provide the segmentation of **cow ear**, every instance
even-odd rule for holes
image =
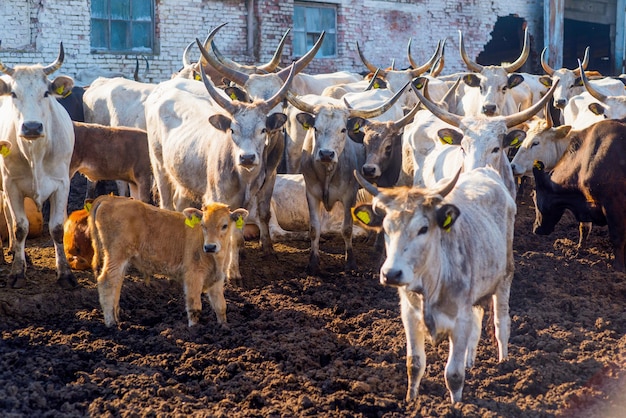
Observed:
[[[606,110],[604,106],[599,103],[595,102],[590,104],[589,103],[588,109],[593,113],[596,115],[604,115]]]
[[[354,117],[348,119],[346,127],[348,131],[348,136],[355,142],[359,143],[363,143],[364,134],[360,129],[367,123],[365,119],[358,117]]]
[[[304,129],[308,129],[314,127],[315,125],[315,117],[308,113],[303,113],[298,113],[296,116],[297,121],[301,124]]]
[[[555,127],[556,139],[560,139],[565,137],[569,133],[572,128],[572,126],[568,125],[563,125],[556,128]]]
[[[479,87],[480,85],[480,80],[477,76],[476,74],[467,74],[463,76],[463,80],[468,86],[473,87]]]
[[[547,87],[551,87],[553,82],[551,77],[546,75],[539,77],[539,81],[543,86]]]
[[[285,114],[281,113],[274,113],[266,117],[266,129],[270,131],[277,130],[283,127],[287,120],[287,116]]]
[[[460,210],[455,205],[449,204],[445,204],[436,209],[436,216],[437,224],[443,229],[448,232],[457,219],[460,214]]]
[[[372,86],[373,89],[385,89],[388,87],[386,81],[380,78],[381,77],[376,77]]]
[[[10,152],[12,146],[11,143],[5,140],[1,140],[3,141],[0,141],[0,155],[2,155],[2,157],[6,157]]]
[[[183,210],[183,214],[186,216],[185,223],[186,225],[192,228],[196,226],[196,225],[200,223],[203,216],[203,212],[200,210],[196,208],[191,207]]]
[[[1,78],[0,81],[0,96],[6,95],[10,94],[11,91],[8,85]]]
[[[375,212],[371,204],[360,204],[350,210],[352,211],[353,219],[357,224],[366,228],[367,229],[372,229],[377,231],[381,231],[383,220],[385,215]]]
[[[244,208],[240,208],[230,212],[230,217],[233,222],[235,222],[237,228],[239,229],[243,229],[245,221],[247,217],[249,212],[245,209]]]
[[[426,77],[421,76],[413,79],[412,82],[413,85],[416,89],[421,90],[426,85],[427,81]]]
[[[236,100],[242,102],[250,102],[249,96],[243,90],[238,87],[226,87],[224,90],[231,100]]]
[[[581,77],[577,77],[574,81],[573,85],[577,87],[579,87],[584,86],[583,81]]]
[[[208,119],[212,126],[221,131],[226,132],[229,128],[230,130],[231,123],[231,119],[224,115],[220,114],[213,114],[215,115],[211,115]]]
[[[57,97],[66,97],[70,93],[73,86],[74,86],[74,82],[72,78],[65,76],[59,76],[54,79],[50,85],[49,89],[50,93],[51,93]]]
[[[517,129],[513,129],[505,135],[503,143],[503,148],[510,147],[519,148],[526,136],[526,132],[522,130]]]
[[[461,133],[454,129],[448,128],[443,128],[438,131],[438,136],[442,144],[447,145],[460,145],[463,137]]]
[[[524,77],[520,74],[515,73],[508,76],[507,88],[511,89],[517,86],[523,82],[524,81]]]

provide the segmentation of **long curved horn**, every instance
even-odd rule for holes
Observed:
[[[587,68],[589,61],[589,54],[590,48],[586,47],[584,56],[582,64],[579,66],[582,67],[583,72]],[[573,70],[575,75],[578,77],[580,76],[581,72],[580,68],[575,68],[577,69]]]
[[[64,43],[60,42],[59,52],[58,56],[55,61],[51,64],[43,68],[43,70],[44,74],[48,75],[54,72],[60,68],[63,63],[64,59],[64,51],[63,44]]]
[[[545,103],[544,109],[544,113],[546,121],[546,129],[551,129],[554,125],[554,124],[550,110],[550,103],[549,101]]]
[[[185,68],[192,65],[191,61],[189,59],[188,55],[191,49],[194,44],[194,42],[190,42],[183,52],[182,60],[183,64],[184,69]]]
[[[405,115],[399,120],[394,122],[393,124],[393,128],[394,130],[398,130],[400,129],[412,121],[415,115],[420,108],[420,103],[418,102],[413,108],[412,110]]]
[[[298,109],[304,112],[314,114],[315,112],[315,106],[309,104],[299,99],[297,96],[290,92],[288,92],[286,96],[288,102]]]
[[[423,105],[437,117],[443,121],[453,126],[458,127],[460,126],[462,118],[458,115],[452,113],[446,110],[442,109],[437,105],[423,96],[416,87],[411,84],[413,90],[420,100]],[[426,90],[427,86],[427,80],[424,87]]]
[[[358,183],[369,193],[373,196],[377,196],[378,195],[380,191],[372,184],[365,179],[359,172],[359,170],[353,170],[353,173]]]
[[[580,76],[583,82],[584,87],[589,93],[591,95],[596,99],[603,103],[607,100],[607,96],[596,89],[592,86],[588,79],[582,66],[582,63],[578,59],[580,74]]]
[[[453,190],[460,176],[460,175],[463,170],[462,166],[450,181],[443,185],[439,188],[430,190],[429,194],[437,194],[444,198]]]
[[[222,96],[215,88],[212,83],[208,78],[204,70],[204,66],[200,65],[200,72],[202,80],[209,94],[216,103],[230,114],[234,114],[237,109],[233,103],[228,99]],[[203,54],[208,54],[202,45],[199,39],[196,38],[196,42]]]
[[[549,66],[548,62],[545,58],[545,54],[548,48],[546,47],[545,46],[541,54],[541,63],[542,67],[548,76],[553,76],[555,70]]]
[[[431,76],[436,77],[441,73],[444,67],[445,63],[445,47],[446,39],[444,38],[441,45],[441,51],[439,56],[437,60],[433,65],[430,72]]]
[[[343,101],[350,112],[350,117],[359,117],[367,119],[379,116],[384,113],[391,108],[404,92],[407,87],[412,82],[408,82],[405,86],[396,93],[389,100],[378,107],[370,110],[353,109],[344,97]]]
[[[554,92],[559,83],[559,79],[555,79],[549,91],[536,103],[530,107],[520,112],[510,115],[503,117],[508,129],[514,126],[524,122],[529,119],[543,108],[547,102],[551,99]]]
[[[208,45],[210,45],[217,31],[227,24],[223,23],[211,31],[205,40],[204,47],[196,40],[201,52],[203,59],[206,61],[220,73],[225,77],[234,82],[240,86],[244,86],[248,80],[249,76],[242,72],[236,70],[225,65],[215,57],[207,52]]]
[[[516,61],[508,65],[503,67],[508,73],[512,73],[516,71],[524,65],[528,58],[530,53],[530,35],[526,27],[524,37],[524,45],[522,51],[520,55]]]
[[[460,41],[460,53],[461,57],[470,71],[478,73],[482,72],[483,66],[476,63],[469,59],[469,58],[466,52],[463,39],[463,34],[459,29]]]
[[[376,71],[379,67],[375,66],[365,58],[360,48],[358,41],[356,43],[357,51],[361,60],[368,70],[372,73],[376,72]],[[387,74],[388,73],[384,70],[380,70],[380,74],[379,75],[384,78]]]
[[[280,63],[282,52],[288,35],[290,31],[290,27],[285,33],[281,39],[279,45],[274,54],[271,60],[266,64],[256,67],[260,70],[269,73],[274,72]]]
[[[296,74],[302,71],[313,59],[321,47],[322,44],[325,37],[325,31],[323,31],[311,50],[310,50],[293,64],[295,73]],[[285,68],[276,74],[284,81],[288,78],[290,70],[289,68]]]
[[[0,60],[0,72],[1,72],[10,76],[12,76],[14,73],[14,68],[4,65]]]
[[[371,90],[376,82],[380,69],[381,68],[377,68],[376,72],[373,75],[370,81],[370,82],[364,91],[368,91]]]
[[[414,68],[411,72],[413,78],[418,76],[422,74],[432,67],[437,60],[439,56],[441,49],[441,41],[438,42],[435,52],[427,62],[421,66],[416,63],[411,54],[411,47],[412,37],[409,41],[407,48],[407,53],[410,65]]]
[[[276,94],[266,101],[264,105],[268,112],[282,101],[285,96],[289,90],[292,81],[295,75],[295,62],[287,69],[290,69],[289,76],[281,88]]]

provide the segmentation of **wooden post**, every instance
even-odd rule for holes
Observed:
[[[564,0],[544,0],[544,46],[548,48],[547,52],[548,64],[553,68],[558,69],[563,67],[563,52],[564,30]]]

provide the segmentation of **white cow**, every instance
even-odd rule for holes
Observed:
[[[426,369],[425,340],[426,335],[435,343],[448,336],[450,350],[444,378],[453,403],[461,401],[466,368],[473,367],[482,326],[483,304],[492,298],[495,333],[498,344],[498,358],[501,363],[509,355],[507,346],[510,332],[509,297],[514,271],[513,242],[516,205],[496,171],[487,167],[465,172],[433,188],[405,187],[378,189],[357,175],[362,186],[374,196],[372,205],[355,207],[355,217],[372,226],[383,227],[387,257],[380,271],[380,282],[384,285],[397,287],[400,298],[401,316],[407,340],[407,356],[406,361],[408,380],[406,400],[417,399],[420,382]]]
[[[8,67],[0,62],[0,71],[7,75],[0,80],[0,94],[3,98],[0,104],[0,138],[11,143],[10,152],[3,154],[0,164],[5,193],[15,232],[14,258],[9,277],[9,285],[15,289],[26,285],[25,241],[29,228],[24,208],[24,197],[31,197],[40,210],[46,200],[50,200],[49,230],[54,243],[58,284],[65,288],[72,288],[79,285],[70,268],[63,249],[63,224],[67,215],[66,210],[70,186],[69,167],[74,145],[74,132],[72,122],[68,114],[56,99],[56,91],[69,91],[73,85],[73,79],[60,75],[51,82],[46,77],[61,67],[64,57],[64,50],[61,42],[58,58],[51,64],[46,66],[39,65]]]

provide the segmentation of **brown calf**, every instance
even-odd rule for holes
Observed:
[[[185,291],[186,305],[189,327],[198,322],[201,310],[201,292],[206,294],[220,324],[226,324],[226,304],[224,298],[225,271],[236,226],[243,227],[243,221],[248,213],[246,209],[238,209],[231,212],[225,204],[212,203],[200,210],[188,207],[182,213],[162,209],[131,199],[114,196],[100,196],[93,203],[89,222],[94,250],[94,273],[101,264],[101,269],[97,279],[100,303],[102,307],[106,326],[111,326],[119,322],[119,302],[122,283],[127,267],[131,264],[145,275],[160,273],[181,280]]]

